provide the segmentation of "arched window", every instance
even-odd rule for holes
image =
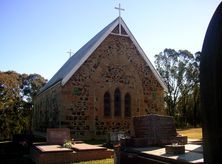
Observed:
[[[125,115],[126,117],[130,117],[131,115],[131,97],[129,93],[128,92],[125,96]]]
[[[109,92],[106,92],[104,95],[104,116],[111,116],[111,101]]]
[[[114,97],[114,115],[117,116],[121,116],[121,93],[119,89],[118,88],[115,90]]]

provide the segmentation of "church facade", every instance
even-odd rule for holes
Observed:
[[[34,103],[33,124],[33,131],[45,133],[47,128],[51,128],[66,127],[70,128],[71,134],[75,139],[102,139],[106,138],[109,132],[123,132],[133,136],[132,119],[135,116],[139,116],[151,114],[165,114],[164,107],[164,91],[166,91],[166,86],[157,72],[137,42],[121,17],[118,17],[101,31],[87,43],[68,60],[48,82],[41,90],[35,99]]]

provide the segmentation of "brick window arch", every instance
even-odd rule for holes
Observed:
[[[109,91],[108,93],[107,91],[104,95],[104,116],[111,116],[111,99]]]
[[[130,117],[131,115],[131,97],[129,93],[126,93],[125,98],[125,115],[126,117]]]
[[[121,93],[119,89],[120,88],[117,88],[114,93],[114,115],[117,116],[121,116]]]

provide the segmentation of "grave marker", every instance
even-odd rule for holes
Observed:
[[[70,136],[70,129],[66,128],[50,128],[48,129],[47,130],[47,144],[56,144],[63,145],[65,140],[69,140],[71,139]]]
[[[177,135],[176,129],[174,123],[173,118],[169,116],[164,116],[152,114],[151,114],[147,116],[134,117],[133,121],[134,125],[135,134],[136,138],[139,138],[135,141],[138,141],[144,144],[145,143],[149,144],[150,145],[160,145],[171,144],[175,139]]]

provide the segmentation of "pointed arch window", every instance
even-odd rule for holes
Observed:
[[[109,91],[108,93],[107,91],[104,95],[104,116],[111,116],[111,99]]]
[[[131,115],[131,97],[129,93],[126,93],[125,98],[125,115],[126,117],[130,117]]]
[[[117,116],[121,116],[121,93],[118,87],[115,91],[114,96],[114,115]]]

